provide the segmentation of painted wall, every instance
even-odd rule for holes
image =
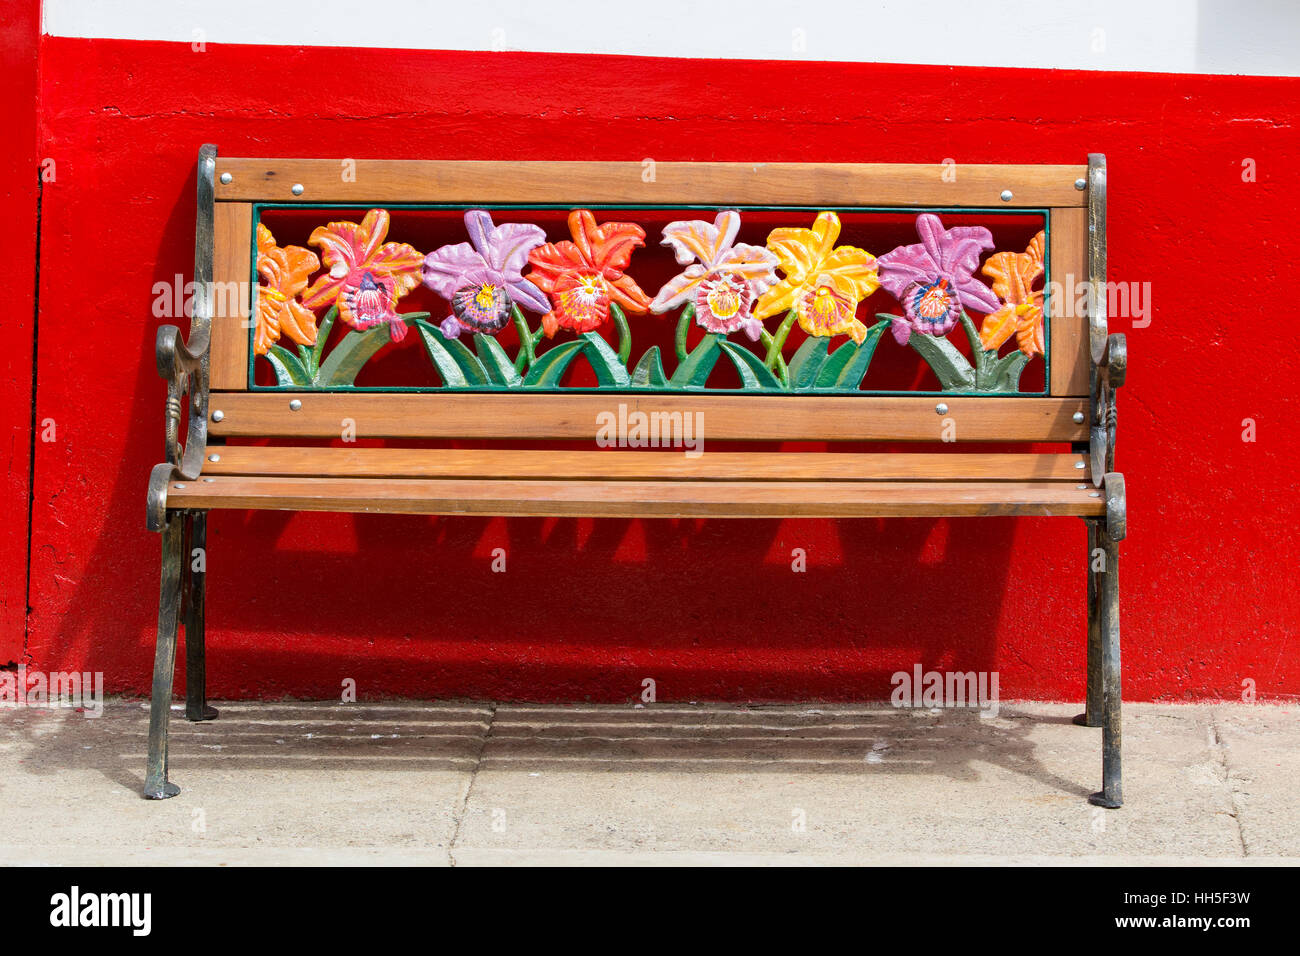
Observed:
[[[1263,698],[1300,694],[1297,500],[1294,490],[1297,344],[1290,333],[1300,84],[1290,79],[839,63],[683,60],[602,56],[311,48],[48,37],[42,43],[40,156],[57,162],[42,200],[36,419],[56,422],[56,439],[36,442],[27,656],[33,668],[103,670],[112,690],[147,691],[156,608],[158,539],[143,530],[145,478],[161,456],[163,385],[153,370],[153,284],[191,269],[195,150],[212,141],[227,155],[569,159],[1082,162],[1091,150],[1110,158],[1111,280],[1151,284],[1151,324],[1128,330],[1132,370],[1121,396],[1119,463],[1130,486],[1130,538],[1122,547],[1127,698],[1237,697],[1249,678]],[[891,672],[913,665],[1000,671],[1003,697],[1081,698],[1083,687],[1083,523],[1054,519],[693,522],[486,519],[217,513],[211,521],[209,565],[210,686],[215,696],[336,696],[345,677],[371,695],[628,700],[654,677],[660,700],[885,697]],[[508,548],[509,572],[490,573],[493,548]],[[790,551],[807,549],[809,572],[791,574]],[[1253,419],[1257,440],[1243,441],[1243,419]]]

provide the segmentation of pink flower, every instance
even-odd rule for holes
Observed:
[[[993,248],[992,234],[985,227],[956,227],[946,231],[937,215],[926,213],[917,217],[917,231],[923,242],[896,248],[876,259],[881,285],[903,304],[906,317],[894,317],[890,328],[899,344],[906,344],[913,332],[945,336],[959,321],[963,307],[985,314],[994,312],[1002,305],[993,291],[974,276],[982,251]]]

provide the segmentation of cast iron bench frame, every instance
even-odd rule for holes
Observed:
[[[206,701],[204,611],[206,566],[186,560],[192,549],[205,548],[207,510],[218,508],[450,514],[652,517],[848,517],[1036,514],[1083,517],[1087,527],[1087,708],[1075,723],[1103,728],[1103,785],[1089,800],[1107,809],[1121,806],[1118,544],[1126,532],[1124,479],[1114,468],[1116,391],[1126,376],[1125,336],[1106,332],[1106,158],[1091,154],[1087,166],[962,166],[957,182],[946,182],[938,167],[921,165],[659,163],[653,183],[643,182],[641,163],[585,163],[358,161],[351,182],[339,176],[340,160],[218,159],[214,145],[199,150],[194,304],[188,341],[170,324],[157,331],[156,368],[167,382],[166,461],[153,469],[148,488],[147,527],[162,534],[162,568],[145,797],[162,799],[180,792],[167,776],[167,739],[178,630],[186,631],[186,718],[198,722],[218,716]],[[258,465],[224,440],[229,437],[336,437],[340,419],[351,416],[365,435],[374,437],[593,439],[595,415],[609,406],[609,394],[461,395],[250,392],[248,379],[249,303],[215,308],[212,281],[248,281],[254,202],[516,204],[556,202],[634,207],[761,204],[826,207],[1034,207],[1049,211],[1049,260],[1056,275],[1073,275],[1092,293],[1083,303],[1053,302],[1049,318],[1053,350],[1045,397],[846,396],[628,395],[642,410],[707,411],[711,438],[777,441],[936,441],[938,410],[962,422],[959,441],[1069,442],[1073,454],[815,455],[779,451],[702,457],[698,466],[633,452],[516,452],[503,458],[484,453],[411,480],[375,482],[385,472],[337,448],[315,473],[261,456]]]

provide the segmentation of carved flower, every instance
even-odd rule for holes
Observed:
[[[751,310],[754,300],[776,283],[777,256],[762,247],[734,243],[740,224],[740,214],[734,211],[722,211],[712,224],[702,220],[672,222],[664,228],[662,245],[672,247],[678,264],[689,267],[663,286],[649,307],[653,313],[664,313],[688,301],[694,305],[696,322],[709,332],[725,334],[743,329],[753,341],[760,337],[762,326]]]
[[[303,305],[313,309],[337,306],[344,321],[358,330],[389,323],[393,341],[402,341],[407,328],[395,309],[397,301],[419,284],[423,256],[410,245],[395,242],[383,243],[391,221],[387,210],[375,209],[367,213],[360,224],[349,222],[332,222],[315,230],[308,242],[319,247],[328,272],[318,277],[303,298]]]
[[[254,317],[255,326],[254,345],[255,354],[264,356],[283,334],[300,345],[311,346],[317,341],[316,315],[295,298],[306,288],[310,276],[319,266],[319,258],[311,250],[296,246],[278,247],[272,234],[267,227],[259,223],[257,229],[257,272],[265,284],[259,286]]]
[[[995,312],[1002,305],[991,290],[974,276],[982,251],[993,247],[992,235],[986,227],[957,227],[946,231],[938,216],[927,213],[918,216],[916,226],[922,243],[902,246],[876,259],[881,285],[903,305],[905,316],[892,319],[891,330],[899,344],[906,344],[913,332],[942,336],[947,334],[959,321],[963,306],[985,314]]]
[[[991,255],[981,271],[993,280],[993,291],[1004,301],[1002,306],[984,318],[980,331],[981,344],[985,350],[997,350],[1015,333],[1019,350],[1027,355],[1044,354],[1043,309],[1043,291],[1033,289],[1034,281],[1044,272],[1045,232],[1040,232],[1032,239],[1024,253],[1001,252]]]
[[[758,299],[753,314],[759,319],[794,308],[800,327],[809,335],[826,337],[847,332],[860,345],[865,339],[867,328],[856,317],[857,304],[879,286],[874,258],[864,250],[850,246],[834,247],[841,230],[841,223],[836,213],[827,211],[817,215],[812,228],[782,227],[770,232],[766,247],[776,255],[785,277]]]
[[[451,303],[453,314],[440,325],[444,335],[455,338],[464,330],[494,334],[508,323],[513,303],[543,313],[550,311],[550,304],[541,290],[520,275],[530,251],[545,242],[545,233],[540,226],[518,223],[494,224],[490,214],[482,209],[465,212],[464,220],[471,242],[444,246],[427,256],[423,265],[424,283]]]
[[[528,260],[533,267],[526,279],[549,296],[551,308],[542,318],[542,329],[551,338],[560,327],[580,333],[593,331],[609,319],[611,302],[628,312],[640,314],[650,309],[650,298],[625,271],[635,248],[643,246],[645,233],[640,226],[630,223],[610,222],[598,226],[590,210],[579,209],[569,213],[568,224],[573,240],[546,244],[529,251]]]

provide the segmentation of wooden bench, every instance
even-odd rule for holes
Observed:
[[[1120,806],[1120,684],[1117,543],[1125,536],[1125,489],[1114,468],[1115,392],[1125,374],[1124,336],[1107,334],[1106,295],[1097,293],[1106,273],[1104,156],[1085,165],[939,167],[910,165],[659,163],[649,176],[643,163],[534,163],[221,159],[209,145],[200,150],[194,299],[188,341],[171,325],[158,330],[157,365],[167,383],[166,462],[153,468],[146,525],[162,534],[162,577],[145,796],[162,799],[179,791],[167,778],[167,734],[178,628],[186,633],[187,718],[216,718],[205,697],[204,565],[187,557],[206,544],[206,515],[219,508],[453,515],[733,518],[1036,515],[1080,517],[1087,525],[1087,700],[1078,723],[1103,727],[1103,785],[1093,804]],[[423,385],[353,387],[358,367],[410,330],[429,356],[430,377]],[[884,339],[894,360],[920,357],[941,382],[941,389],[874,388],[871,351]],[[637,450],[628,433],[653,422],[665,433],[703,421],[705,453]],[[412,440],[554,440],[555,449],[411,447]],[[659,291],[636,287],[634,249],[652,272],[675,254],[679,276]],[[784,442],[888,442],[879,453],[783,450]],[[630,324],[662,336],[679,310],[673,343],[647,348],[633,366]],[[425,256],[397,231],[399,214],[413,234],[469,236]],[[912,239],[871,258],[848,235],[897,234],[905,226]],[[396,314],[403,285],[416,285],[443,308]],[[873,325],[859,320],[860,299],[889,295],[894,309]],[[990,249],[992,231],[1023,238],[1040,221],[1042,234],[1018,247]],[[640,244],[637,224],[683,214],[698,220],[674,219]],[[735,234],[732,217],[760,220],[761,234]],[[358,447],[357,439],[404,439],[400,446]],[[301,221],[315,209],[321,224],[309,237]],[[550,216],[542,246],[533,218]],[[476,271],[468,249],[497,271]],[[551,310],[537,330],[538,298]],[[1026,368],[1038,384],[1021,389]]]

